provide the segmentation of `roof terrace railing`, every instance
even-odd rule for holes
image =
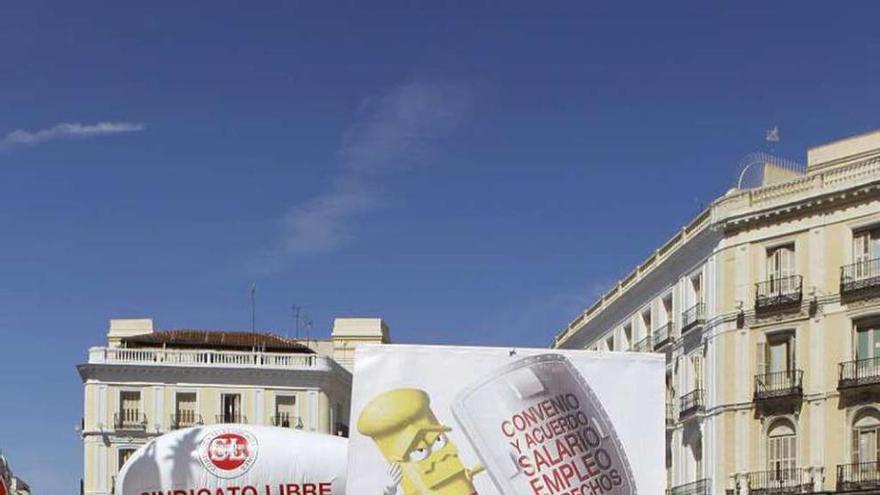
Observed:
[[[121,348],[105,347],[94,347],[89,350],[89,364],[119,364],[161,366],[270,368],[316,369],[329,366],[329,358],[313,354],[299,354],[210,350]]]

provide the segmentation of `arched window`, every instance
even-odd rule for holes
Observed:
[[[880,413],[876,410],[872,409],[868,409],[857,415],[853,423],[852,440],[852,462],[856,464],[863,463],[873,463],[880,460],[880,426]]]
[[[772,424],[768,431],[767,452],[768,468],[773,479],[787,479],[792,476],[794,471],[797,466],[797,435],[793,424],[787,420],[779,420]]]

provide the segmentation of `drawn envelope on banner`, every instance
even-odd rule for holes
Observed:
[[[604,408],[582,376],[564,356],[557,354],[541,354],[516,360],[458,394],[452,406],[453,412],[486,468],[499,492],[506,495],[559,494],[610,495],[636,495],[633,473],[622,445]]]

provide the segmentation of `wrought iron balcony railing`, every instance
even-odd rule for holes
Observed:
[[[114,414],[114,428],[117,430],[145,430],[147,425],[147,419],[145,414],[141,413],[139,409],[123,409]]]
[[[878,493],[870,490],[880,490],[880,462],[864,462],[866,463],[845,464],[837,466],[837,491],[843,493],[853,491],[869,493]]]
[[[839,379],[838,388],[843,389],[863,386],[880,384],[880,357],[879,357],[839,363]]]
[[[778,495],[812,493],[812,481],[808,473],[803,469],[797,467],[782,469],[782,468],[748,473],[749,494],[770,495]]]
[[[272,416],[271,420],[273,425],[278,427],[302,429],[303,425],[301,418],[288,414],[277,414],[279,415]]]
[[[653,335],[653,340],[654,350],[658,350],[668,343],[672,341],[673,322],[671,321],[662,325],[654,330]]]
[[[705,303],[700,302],[689,308],[682,313],[682,320],[681,333],[683,334],[687,331],[699,325],[702,325],[705,321]]]
[[[667,495],[710,495],[710,490],[711,480],[707,479],[701,479],[696,481],[682,485],[677,486],[667,490]]]
[[[243,415],[239,414],[223,414],[216,416],[216,422],[219,424],[247,424],[247,417]]]
[[[682,420],[698,413],[703,412],[705,407],[704,396],[704,389],[697,389],[680,397],[679,419]]]
[[[799,308],[803,298],[803,279],[801,275],[794,275],[792,276],[775,278],[762,282],[756,284],[755,307],[756,314],[763,314]]]
[[[803,370],[793,369],[788,370],[755,375],[755,385],[754,396],[755,400],[773,399],[778,398],[803,395]]]
[[[652,335],[648,334],[642,339],[633,345],[632,350],[634,352],[653,352],[653,340]]]
[[[841,267],[840,282],[840,292],[842,296],[847,297],[880,293],[880,258],[862,260]]]
[[[192,411],[183,410],[171,416],[171,422],[170,424],[172,429],[180,429],[203,424],[202,416],[199,414]]]

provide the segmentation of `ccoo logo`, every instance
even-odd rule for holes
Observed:
[[[247,472],[256,460],[258,452],[258,444],[256,439],[250,432],[232,429],[221,429],[210,433],[202,440],[199,450],[199,458],[206,469],[217,477],[224,478],[235,478]]]

